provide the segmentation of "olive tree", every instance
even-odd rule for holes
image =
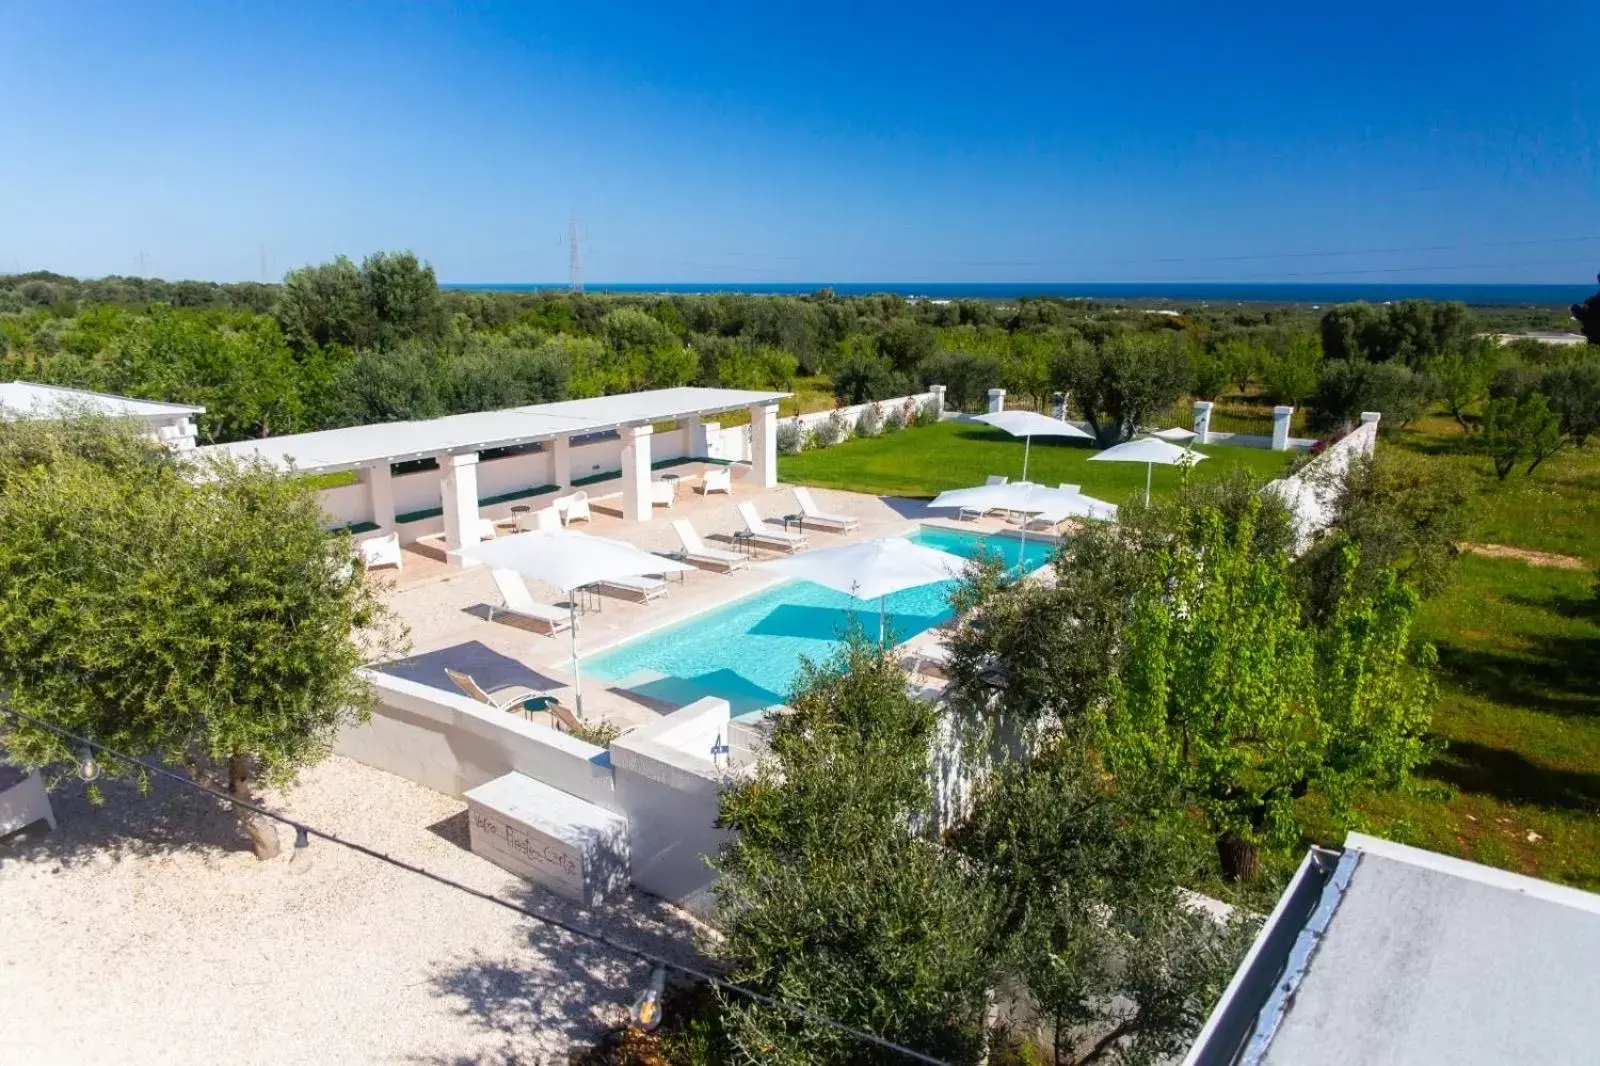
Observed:
[[[127,428],[103,422],[72,421],[59,425],[20,422],[0,423],[0,686],[13,709],[121,751],[156,759],[248,801],[257,783],[280,784],[327,754],[338,729],[366,715],[372,696],[359,671],[367,651],[393,651],[400,636],[341,539],[328,536],[315,492],[296,479],[254,466],[187,463]],[[53,733],[20,723],[6,736],[10,756],[32,766],[49,764],[76,754]],[[274,826],[236,807],[257,856],[268,859],[279,850]],[[105,773],[136,775],[136,768],[107,759]]]

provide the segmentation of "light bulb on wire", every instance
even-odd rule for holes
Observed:
[[[310,853],[310,840],[308,830],[303,826],[296,826],[296,834],[290,861],[290,872],[303,873],[308,868],[311,862]]]
[[[80,749],[77,768],[81,779],[87,782],[93,782],[101,776],[102,770],[92,748],[86,745]]]
[[[661,1000],[663,995],[666,972],[665,968],[659,965],[654,968],[648,985],[635,1002],[630,1013],[630,1020],[634,1027],[647,1031],[654,1030],[660,1023],[662,1012]]]

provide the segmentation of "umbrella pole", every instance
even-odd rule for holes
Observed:
[[[1027,482],[1029,454],[1031,447],[1031,434],[1025,438],[1025,448],[1024,461],[1022,473],[1022,481]]]
[[[569,608],[569,628],[571,635],[572,672],[574,680],[576,713],[579,720],[584,720],[577,638],[578,634],[576,603],[576,590],[570,593]]]
[[[1151,485],[1151,481],[1153,470],[1153,463],[1147,463],[1147,479],[1144,502],[1147,507],[1150,503]]]
[[[880,596],[880,613],[879,642],[880,646],[884,645],[886,635],[885,596]]]

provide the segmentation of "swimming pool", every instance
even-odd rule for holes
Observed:
[[[709,695],[727,699],[735,716],[785,701],[804,655],[815,661],[826,658],[853,615],[868,632],[876,632],[877,606],[809,582],[789,581],[582,660],[584,675],[616,683],[647,696],[678,706]],[[1008,566],[1032,570],[1046,563],[1054,551],[1054,544],[990,536],[926,525],[908,537],[915,542],[967,558],[986,552],[1003,556]],[[943,582],[890,595],[885,602],[889,627],[897,641],[903,641],[950,618],[947,598],[955,582]]]

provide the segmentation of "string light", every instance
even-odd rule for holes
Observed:
[[[662,1015],[661,1002],[664,991],[666,969],[658,964],[653,970],[648,985],[635,1002],[631,1012],[631,1019],[634,1026],[647,1031],[653,1030],[659,1025]]]
[[[667,970],[673,970],[723,991],[841,1033],[929,1066],[952,1066],[948,1062],[864,1030],[700,969],[612,939],[607,935],[526,908],[511,901],[386,854],[368,846],[301,823],[166,768],[106,746],[1,704],[0,712],[82,746],[97,777],[100,769],[91,757],[96,751],[253,813],[296,829],[295,855],[305,858],[313,836],[482,900],[535,921],[654,965],[650,987],[633,1006],[636,1012],[650,1011],[659,1025],[660,1000]]]
[[[311,864],[310,851],[310,837],[306,826],[296,825],[296,834],[290,861],[290,868],[293,873],[304,873]]]
[[[92,746],[85,744],[79,751],[78,770],[79,776],[86,782],[93,782],[101,776],[102,768],[96,757]]]

